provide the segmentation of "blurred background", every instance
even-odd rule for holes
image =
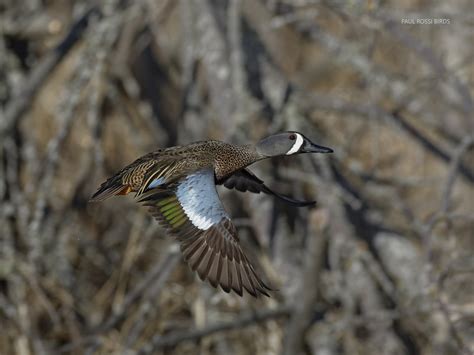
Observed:
[[[474,4],[471,0],[335,1],[313,0],[146,0],[128,1],[4,0],[0,5],[0,80],[0,354],[39,354],[474,354]],[[268,196],[217,189],[239,230],[240,240],[270,285],[278,289],[270,298],[240,297],[217,290],[200,281],[183,262],[176,244],[129,195],[93,205],[87,201],[103,180],[138,157],[157,148],[213,138],[239,144],[254,143],[266,135],[285,130],[299,130],[315,142],[335,149],[332,155],[306,155],[261,162],[250,168],[274,190],[298,198],[318,200],[317,208],[293,208]]]

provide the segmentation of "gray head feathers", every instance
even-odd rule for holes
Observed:
[[[332,149],[318,145],[312,142],[302,134],[298,132],[294,132],[290,131],[276,134],[267,137],[258,142],[256,146],[257,152],[264,157],[268,157],[306,153],[329,153],[333,152]]]

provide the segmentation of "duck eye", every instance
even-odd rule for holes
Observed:
[[[295,140],[296,139],[296,135],[295,134],[291,134],[291,136],[290,134],[288,138],[291,140]]]

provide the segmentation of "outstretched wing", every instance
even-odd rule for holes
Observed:
[[[255,193],[259,193],[261,192],[272,195],[284,201],[285,202],[298,207],[310,206],[315,204],[315,201],[302,201],[291,198],[275,192],[266,186],[262,180],[261,180],[250,171],[247,169],[243,169],[238,171],[226,178],[220,181],[217,181],[217,184],[223,184],[227,188],[232,189],[234,188],[239,191],[244,192],[249,191]]]
[[[260,278],[242,250],[239,241],[236,229],[222,205],[215,188],[214,175],[212,169],[204,169],[188,175],[170,185],[160,185],[149,190],[138,196],[138,201],[150,207],[149,211],[161,224],[179,240],[184,258],[191,268],[196,271],[202,280],[208,280],[213,287],[220,286],[226,292],[233,290],[241,296],[244,289],[256,297],[260,294],[268,295],[267,291],[271,290]]]

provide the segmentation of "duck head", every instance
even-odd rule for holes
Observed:
[[[332,153],[333,149],[315,144],[302,134],[298,132],[289,131],[289,132],[278,133],[267,137],[263,139],[256,144],[256,149],[259,154],[264,157],[268,157],[297,154],[306,153]]]

